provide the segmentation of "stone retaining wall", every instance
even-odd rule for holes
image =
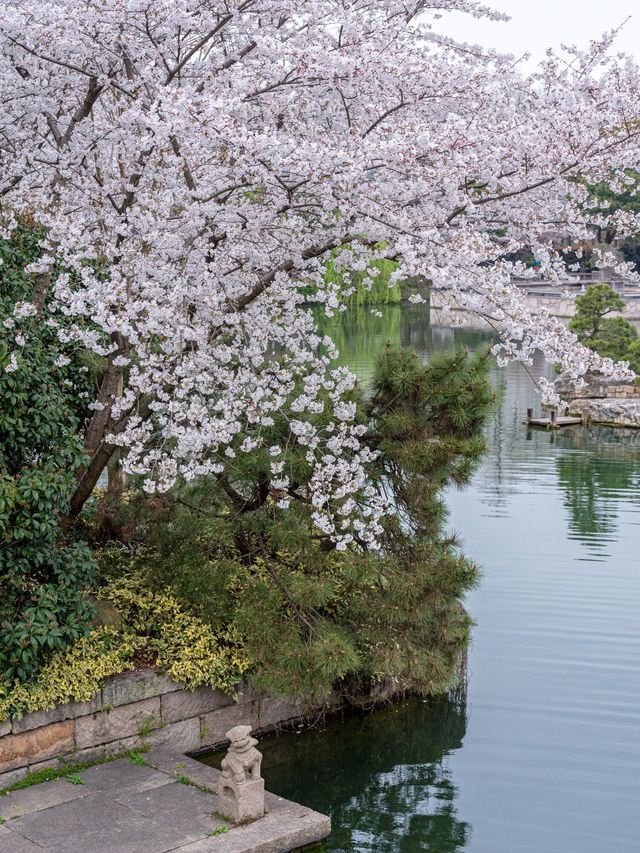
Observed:
[[[640,399],[640,386],[629,384],[629,380],[614,380],[599,374],[588,373],[583,378],[585,382],[584,387],[578,388],[562,374],[555,382],[555,389],[563,400],[590,399]]]
[[[568,414],[575,416],[581,416],[584,423],[611,425],[636,429],[640,429],[640,400],[636,399],[577,399],[572,401],[569,407]]]
[[[523,295],[523,300],[526,306],[530,311],[535,312],[543,308],[547,310],[550,315],[560,318],[572,318],[576,312],[576,297],[550,296],[539,295],[527,293]],[[636,325],[640,318],[640,300],[635,299],[626,301],[623,316],[632,323]]]
[[[19,720],[0,722],[0,790],[18,781],[28,773],[47,767],[58,766],[60,758],[70,761],[94,761],[104,756],[147,745],[160,745],[186,753],[220,745],[225,741],[225,731],[234,726],[247,723],[258,733],[265,733],[277,727],[303,718],[311,709],[258,694],[250,686],[239,693],[237,700],[218,690],[200,688],[193,691],[185,690],[155,669],[128,673],[110,679],[92,701],[58,706],[49,711],[32,713]]]
[[[634,385],[619,385],[615,386],[608,386],[607,391],[607,397],[613,399],[633,399],[635,400],[640,399],[640,386]]]

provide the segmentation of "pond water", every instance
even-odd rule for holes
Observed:
[[[468,489],[449,492],[450,526],[460,534],[466,552],[482,567],[482,584],[465,599],[476,624],[469,656],[468,692],[462,700],[410,700],[365,716],[355,715],[327,722],[323,729],[263,739],[264,775],[270,790],[331,815],[335,830],[320,850],[335,853],[430,851],[436,853],[632,853],[640,852],[640,432],[599,428],[567,428],[554,433],[527,430],[521,422],[528,406],[540,406],[533,384],[523,369],[515,365],[492,371],[501,400],[487,427],[489,453]],[[345,360],[367,383],[376,351],[387,339],[407,345],[424,355],[454,345],[487,346],[486,332],[430,324],[426,310],[388,306],[379,318],[363,308],[338,318],[331,329]]]

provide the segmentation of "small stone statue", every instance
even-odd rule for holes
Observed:
[[[221,763],[222,772],[218,785],[218,814],[237,823],[262,817],[264,813],[264,781],[260,775],[262,755],[255,747],[258,741],[250,736],[251,726],[239,725],[225,733],[231,743],[226,756]]]

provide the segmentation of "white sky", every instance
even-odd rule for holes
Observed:
[[[475,19],[458,13],[449,13],[436,25],[436,29],[452,37],[485,47],[493,47],[504,53],[519,55],[530,52],[533,60],[540,60],[548,47],[558,48],[562,43],[585,48],[591,39],[598,39],[604,31],[614,29],[632,16],[619,34],[612,48],[614,52],[626,52],[640,62],[640,2],[636,0],[484,0],[486,5],[510,15],[510,22],[495,22]]]

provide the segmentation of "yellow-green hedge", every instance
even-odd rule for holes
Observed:
[[[144,588],[142,578],[138,575],[112,583],[100,591],[100,596],[113,604],[122,617],[122,627],[104,626],[98,627],[65,651],[56,653],[40,671],[37,683],[28,685],[0,680],[0,719],[19,718],[27,713],[44,710],[69,701],[86,701],[93,698],[109,677],[133,668],[134,655],[139,652],[162,668],[178,683],[190,689],[204,685],[232,692],[250,665],[239,638],[229,632],[217,633],[199,619],[188,613],[169,592],[154,593]]]
[[[157,665],[163,667],[174,680],[190,689],[205,685],[232,692],[244,673],[248,670],[250,663],[244,651],[241,639],[230,631],[216,633],[205,623],[190,614],[170,592],[152,593],[142,587],[138,575],[112,584],[103,591],[103,597],[110,601],[136,636],[145,636],[148,641],[146,647],[155,656]]]

